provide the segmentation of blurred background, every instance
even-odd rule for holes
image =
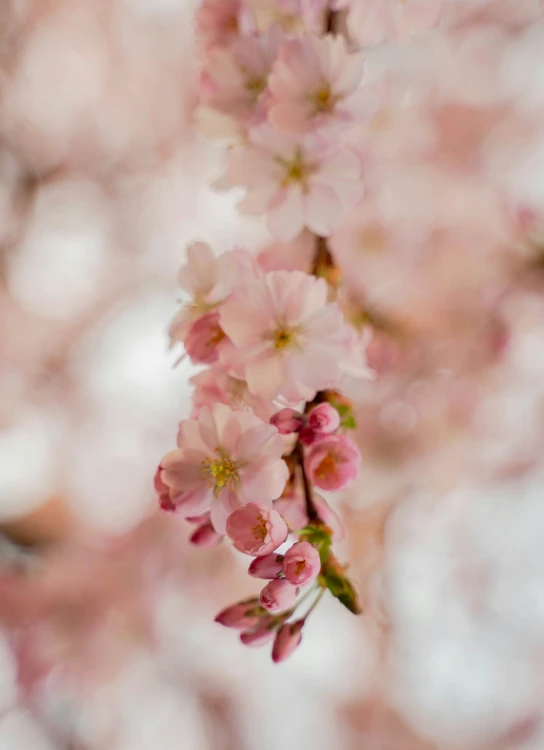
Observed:
[[[368,614],[356,619],[327,597],[306,630],[303,645],[286,664],[273,666],[267,650],[242,648],[235,635],[212,622],[217,610],[249,593],[244,561],[223,547],[203,552],[186,543],[190,530],[182,520],[157,514],[152,478],[160,458],[172,445],[178,422],[189,410],[191,365],[168,347],[167,327],[178,306],[177,272],[189,241],[205,240],[219,252],[238,245],[257,250],[271,241],[261,224],[239,216],[235,209],[237,194],[216,194],[208,187],[221,171],[222,150],[195,135],[191,125],[196,58],[192,22],[193,0],[0,0],[0,550],[0,748],[7,750],[281,750],[424,750],[434,748],[537,750],[544,748],[543,699],[544,542],[540,464],[527,482],[513,471],[495,492],[469,482],[452,491],[439,460],[432,487],[449,492],[447,504],[420,494],[407,501],[388,526],[388,555],[382,560],[388,499],[403,491],[407,475],[399,469],[407,407],[398,402],[379,423],[397,435],[376,461],[369,459],[357,492],[339,502],[348,533],[339,555],[352,563],[352,577],[361,588]],[[511,317],[523,326],[527,378],[512,395],[500,430],[494,420],[505,402],[503,383],[490,391],[484,433],[498,441],[492,460],[500,461],[504,435],[536,425],[528,443],[541,455],[542,323],[539,286],[528,317],[510,302]],[[529,45],[519,49],[511,90],[539,63],[544,33],[541,23]],[[423,398],[430,422],[443,420],[437,403],[452,388],[444,382]],[[368,407],[359,442],[374,441],[372,408]],[[531,88],[540,125],[542,81]],[[383,578],[388,580],[388,618],[383,615]],[[473,85],[486,90],[494,65]],[[447,110],[441,128],[454,130]],[[490,31],[482,45],[499,45]],[[452,475],[459,464],[447,455]],[[421,479],[422,464],[409,465]],[[462,143],[470,153],[471,132]],[[474,42],[473,60],[482,52]],[[451,87],[462,85],[452,73]]]

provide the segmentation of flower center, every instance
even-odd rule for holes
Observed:
[[[331,91],[329,87],[325,86],[316,92],[313,98],[315,106],[316,112],[328,112],[332,110],[334,106],[334,98]]]
[[[281,183],[283,187],[287,187],[293,183],[300,183],[305,193],[308,189],[307,180],[313,170],[312,166],[305,163],[301,152],[298,149],[290,161],[281,159],[280,162],[285,170],[284,177]]]
[[[257,97],[259,95],[265,90],[266,86],[266,79],[260,78],[254,79],[248,79],[246,83],[246,90]]]
[[[222,341],[227,337],[219,325],[215,325],[212,329],[210,333],[211,334],[207,341],[207,346],[211,347],[215,347]]]
[[[336,466],[336,462],[335,455],[330,451],[322,460],[317,468],[316,473],[317,477],[321,479],[325,479],[332,474],[335,475]]]
[[[237,466],[232,460],[219,449],[215,450],[220,456],[215,459],[207,458],[202,461],[202,475],[210,480],[210,484],[214,489],[214,494],[218,494],[225,486],[229,486],[239,481]]]
[[[296,336],[295,332],[291,329],[287,328],[281,328],[275,332],[274,339],[274,344],[275,348],[281,351],[286,348],[293,345],[296,341]]]
[[[252,532],[255,539],[259,541],[264,542],[267,535],[267,531],[266,522],[263,516],[259,515],[257,518],[257,524],[252,528]]]
[[[297,576],[301,574],[304,570],[306,566],[306,562],[303,560],[299,561],[295,564],[295,575]]]

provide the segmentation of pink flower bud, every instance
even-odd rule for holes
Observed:
[[[282,569],[283,556],[272,553],[267,555],[255,558],[251,563],[248,569],[249,574],[253,577],[263,579],[275,579]]]
[[[319,554],[316,548],[308,542],[296,542],[285,554],[283,562],[283,570],[286,578],[292,585],[304,585],[313,581],[317,576],[321,568],[321,563]]]
[[[325,402],[320,404],[313,408],[309,414],[307,423],[309,428],[315,432],[322,435],[327,435],[336,431],[340,425],[340,416],[337,410],[330,404]]]
[[[341,520],[336,513],[321,496],[314,492],[313,498],[314,504],[317,510],[319,517],[332,533],[332,537],[333,541],[338,542],[342,541],[345,536],[345,530]]]
[[[211,364],[217,361],[219,354],[218,348],[220,343],[225,340],[226,337],[219,324],[219,313],[215,310],[204,315],[195,322],[191,327],[184,341],[185,348],[191,360],[196,363]]]
[[[322,403],[312,409],[308,416],[307,424],[300,432],[299,437],[302,443],[308,446],[312,445],[324,436],[332,433],[336,431],[340,425],[340,417],[338,411],[328,403]]]
[[[261,620],[263,614],[259,604],[259,599],[253,598],[227,607],[216,616],[214,621],[226,627],[242,630],[255,627]]]
[[[272,612],[281,611],[289,608],[295,601],[298,594],[298,589],[284,579],[274,579],[267,584],[261,592],[260,601],[263,607],[267,610]]]
[[[287,525],[278,512],[264,505],[256,503],[251,503],[231,513],[227,520],[226,530],[236,549],[246,554],[257,556],[262,556],[271,553],[286,540],[288,533]]]
[[[212,547],[220,543],[223,538],[223,536],[217,533],[209,520],[207,522],[197,527],[189,539],[190,543],[196,546],[204,548]]]
[[[356,477],[361,459],[359,451],[353,442],[346,435],[332,435],[322,439],[309,448],[304,463],[306,472],[311,482],[323,490],[339,490],[352,485]]]
[[[270,423],[277,428],[279,433],[283,435],[294,433],[300,430],[304,422],[303,416],[298,412],[291,408],[285,408],[271,416]]]
[[[255,647],[262,645],[270,641],[275,637],[276,629],[274,626],[274,620],[271,618],[265,618],[253,629],[244,631],[240,635],[240,639],[243,644],[248,646]]]
[[[290,656],[300,643],[302,638],[302,630],[304,623],[303,619],[292,623],[284,624],[277,633],[272,650],[272,659],[274,663],[282,662]]]

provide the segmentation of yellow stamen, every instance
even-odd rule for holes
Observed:
[[[215,459],[207,458],[202,461],[202,473],[203,477],[209,478],[211,486],[214,488],[214,493],[217,494],[225,487],[230,486],[240,480],[239,478],[236,464],[226,455],[219,449],[215,450],[220,456]]]
[[[329,452],[322,460],[317,468],[316,472],[316,476],[321,479],[325,479],[332,474],[335,475],[336,464],[335,457],[333,453]]]
[[[257,524],[251,529],[255,539],[264,542],[265,538],[266,538],[267,534],[266,522],[262,515],[257,516]]]
[[[275,333],[274,340],[275,349],[282,350],[289,346],[293,344],[295,336],[294,331],[287,328],[281,328]]]
[[[334,106],[334,98],[331,91],[328,87],[324,86],[315,93],[313,99],[315,106],[316,112],[327,112],[331,110]]]
[[[297,151],[292,159],[288,161],[281,159],[278,161],[284,166],[285,174],[282,183],[282,187],[287,187],[293,183],[300,183],[304,191],[308,190],[307,180],[313,170],[312,166],[305,163],[304,162],[301,152]]]

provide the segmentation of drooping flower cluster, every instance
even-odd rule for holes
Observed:
[[[507,77],[498,83],[489,69],[473,80],[459,80],[455,55],[466,26],[487,23],[487,6],[477,13],[466,1],[452,2],[445,16],[440,0],[263,0],[204,0],[196,22],[203,49],[197,125],[206,135],[227,141],[226,170],[215,187],[243,189],[239,210],[263,220],[274,242],[256,257],[237,249],[218,257],[199,243],[191,248],[179,282],[192,297],[171,327],[172,341],[182,342],[191,361],[208,366],[193,379],[193,417],[180,425],[177,449],[163,458],[155,480],[162,507],[179,512],[198,525],[190,539],[202,547],[224,540],[253,559],[247,573],[267,581],[259,595],[223,610],[217,621],[241,631],[241,642],[254,645],[274,640],[273,659],[282,660],[299,644],[305,619],[326,589],[354,612],[360,609],[353,587],[330,547],[343,535],[336,513],[319,494],[348,490],[363,476],[389,502],[421,483],[422,467],[439,487],[455,481],[458,463],[474,461],[467,447],[492,436],[481,396],[484,382],[495,386],[506,373],[490,376],[485,367],[503,364],[507,341],[504,301],[536,257],[528,248],[524,208],[508,197],[516,186],[498,183],[507,133],[517,132]],[[450,28],[423,47],[425,54],[406,54],[411,39],[428,33],[442,22]],[[369,388],[366,352],[380,382]],[[388,56],[372,49],[385,41],[394,51]],[[491,471],[492,461],[479,460],[478,471]],[[514,450],[511,466],[523,464]],[[478,61],[479,40],[470,54]]]
[[[216,618],[221,624],[241,630],[241,642],[253,646],[273,640],[272,659],[281,662],[299,644],[305,620],[327,588],[353,612],[359,611],[357,595],[330,547],[344,535],[338,516],[314,490],[339,491],[353,484],[361,458],[347,432],[355,426],[350,401],[340,394],[347,384],[364,383],[370,376],[365,354],[366,342],[346,320],[335,298],[338,278],[325,240],[363,196],[362,162],[347,137],[366,105],[356,97],[365,66],[361,56],[350,52],[347,38],[332,33],[331,12],[326,3],[270,2],[257,7],[241,1],[228,4],[205,1],[198,14],[197,23],[205,51],[200,80],[200,125],[207,133],[234,138],[219,188],[245,187],[241,210],[264,217],[278,244],[256,259],[240,249],[216,257],[210,247],[198,242],[190,247],[178,281],[189,297],[170,328],[172,344],[181,343],[192,362],[209,366],[193,378],[193,414],[179,426],[177,448],[163,457],[154,481],[162,509],[179,513],[196,526],[189,540],[199,547],[210,547],[226,538],[238,552],[254,557],[247,571],[252,578],[268,580],[259,596],[227,608]],[[294,260],[299,248],[304,248],[306,263]],[[332,132],[341,127],[347,138],[339,140]]]

